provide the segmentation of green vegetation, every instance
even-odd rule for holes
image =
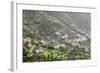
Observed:
[[[34,44],[31,44],[33,45],[29,48],[24,48],[23,55],[24,56],[23,59],[24,62],[33,62],[38,61],[38,62],[42,61],[46,62],[44,61],[57,61],[72,60],[80,60],[84,59],[82,60],[86,59],[90,59],[91,58],[90,53],[87,49],[84,49],[87,47],[83,46],[79,46],[81,47],[75,46],[77,47],[70,46],[69,48],[65,47],[65,49],[61,47],[59,48],[55,48],[52,46],[44,45],[46,46],[44,46],[37,42],[36,44],[36,40]]]
[[[84,60],[91,59],[91,48],[90,43],[91,45],[91,40],[90,27],[89,20],[86,19],[88,18],[84,18],[84,15],[89,17],[89,14],[76,13],[58,12],[43,11],[39,11],[23,10],[23,62],[36,62],[55,61],[59,61],[76,60]]]

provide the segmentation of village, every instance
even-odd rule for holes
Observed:
[[[79,34],[76,34],[74,38],[70,39],[69,34],[62,35],[61,32],[54,32],[56,33],[52,33],[57,36],[56,40],[55,38],[50,40],[49,42],[48,39],[44,40],[45,39],[32,39],[29,37],[23,39],[23,45],[25,45],[24,48],[24,50],[28,51],[27,50],[27,49],[32,47],[34,45],[38,47],[34,47],[36,48],[31,51],[31,56],[41,56],[41,52],[42,53],[46,50],[44,49],[48,49],[47,48],[52,50],[55,49],[59,49],[57,50],[64,49],[68,49],[67,46],[70,45],[71,47],[75,47],[82,48],[81,44],[79,43],[83,43],[88,40],[86,37]],[[83,47],[86,52],[90,51],[88,49],[88,47]],[[39,33],[37,31],[35,35]],[[46,38],[51,38],[49,37],[48,37]]]

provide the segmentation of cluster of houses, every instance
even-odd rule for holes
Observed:
[[[80,48],[80,44],[78,44],[87,40],[88,39],[84,36],[79,34],[76,34],[74,38],[70,39],[69,40],[69,36],[70,35],[66,34],[60,37],[60,38],[66,42],[67,43],[72,45],[73,46],[79,46]],[[59,36],[62,34],[59,32],[54,33]]]
[[[74,38],[70,39],[69,40],[69,36],[70,35],[66,34],[62,36],[60,32],[55,32],[55,34],[61,38],[58,38],[62,40],[66,43],[55,44],[57,41],[56,42],[55,38],[51,40],[51,43],[52,41],[55,45],[51,47],[56,48],[62,48],[60,47],[65,48],[66,48],[66,45],[65,44],[67,43],[73,46],[74,47],[78,46],[79,48],[80,46],[80,42],[83,42],[87,40],[88,39],[84,36],[79,34],[76,34]],[[23,39],[23,44],[29,48],[32,47],[32,43],[35,44],[40,44],[45,46],[50,43],[49,42],[49,41],[45,40],[40,39],[42,40],[33,39],[32,41],[32,39],[28,37]],[[36,53],[38,53],[43,52],[43,48],[42,47],[38,47],[40,48],[36,49]]]
[[[23,41],[23,45],[27,47],[23,49],[26,50],[32,47],[32,43],[37,44],[39,44],[46,45],[46,41],[42,40],[38,40],[34,39],[33,42],[31,38],[27,37],[28,38],[24,38]],[[35,51],[36,54],[39,54],[43,52],[44,48],[43,48],[39,46]]]

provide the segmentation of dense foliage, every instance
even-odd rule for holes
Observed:
[[[55,61],[78,60],[82,60],[91,59],[91,51],[90,46],[91,42],[89,20],[84,19],[84,16],[88,16],[87,18],[89,18],[89,15],[90,14],[80,14],[74,13],[60,12],[41,11],[35,11],[27,10],[23,10],[23,62],[39,62],[44,61],[42,62],[49,61]],[[77,22],[79,20],[75,19],[76,18],[80,19],[81,22]],[[77,25],[80,23],[81,24],[82,21],[82,25]],[[82,26],[85,25],[87,26]],[[89,27],[85,27],[88,26],[89,26]],[[76,24],[73,24],[74,23]]]

